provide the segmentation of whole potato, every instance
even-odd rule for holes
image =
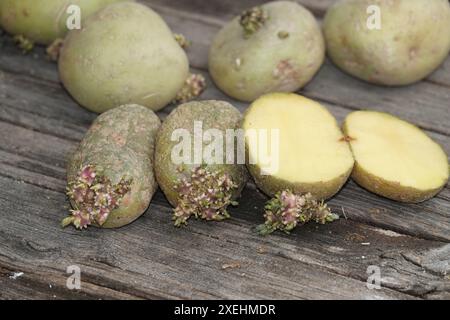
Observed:
[[[69,158],[67,170],[67,194],[73,208],[70,215],[63,220],[63,227],[73,223],[77,228],[82,229],[90,225],[106,228],[114,228],[123,226],[132,222],[145,212],[157,188],[153,167],[155,140],[160,124],[159,118],[150,109],[137,105],[123,105],[98,116],[73,154]]]
[[[206,100],[208,101],[194,101],[182,104],[172,111],[164,121],[157,135],[155,149],[155,174],[159,185],[171,205],[175,208],[173,218],[177,226],[185,224],[191,215],[202,219],[219,221],[229,216],[226,207],[239,197],[246,183],[248,177],[244,158],[242,164],[238,160],[238,143],[229,148],[226,141],[226,135],[230,130],[234,132],[240,128],[242,116],[238,109],[224,101]],[[203,155],[207,153],[208,146],[214,145],[218,140],[223,153],[217,157],[221,160],[205,163]],[[188,157],[181,164],[172,156],[181,154]],[[219,137],[208,139],[205,134],[209,131],[219,135]],[[182,142],[187,142],[187,148],[181,152],[178,148]],[[181,130],[189,134],[185,137],[175,134]],[[201,163],[195,163],[196,154],[201,156]],[[204,133],[198,133],[196,128],[199,123]],[[227,161],[230,155],[233,155],[232,161]]]
[[[230,96],[245,101],[252,101],[264,94],[271,92],[290,92],[298,90],[310,81],[323,63],[325,52],[324,40],[319,26],[311,13],[299,4],[287,1],[275,1],[247,10],[223,27],[214,39],[209,52],[209,70],[217,86]]]
[[[432,72],[445,60],[450,50],[450,6],[448,0],[341,0],[329,9],[324,20],[324,32],[330,58],[342,69],[352,75],[372,83],[384,85],[406,85],[421,80]],[[378,30],[372,19],[377,17],[377,12],[380,13],[380,25]]]
[[[67,8],[71,5],[79,5],[81,12],[81,21],[101,8],[115,2],[123,1],[125,0],[0,0],[0,25],[8,32],[15,35],[22,35],[31,41],[43,44],[49,44],[58,38],[63,38],[67,31],[66,22],[68,17]]]
[[[174,99],[188,77],[189,67],[187,56],[184,51],[175,40],[171,31],[159,15],[146,6],[133,2],[122,2],[108,6],[90,17],[86,20],[82,29],[70,31],[64,42],[59,59],[59,70],[61,80],[71,95],[83,106],[95,112],[102,112],[122,104],[133,103],[139,104],[155,110],[161,109]]]

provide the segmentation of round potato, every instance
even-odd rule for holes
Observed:
[[[214,39],[209,52],[209,70],[214,81],[219,88],[231,97],[245,101],[252,101],[264,94],[271,92],[292,92],[298,90],[311,80],[324,61],[325,47],[321,30],[314,17],[308,10],[295,2],[281,1],[275,1],[247,10],[223,27]]]
[[[81,22],[90,15],[100,9],[112,3],[125,0],[2,0],[0,3],[0,25],[8,32],[15,35],[21,35],[34,42],[42,44],[49,44],[58,38],[63,38],[68,30],[66,24],[69,14],[66,12],[70,5],[77,5],[80,9],[80,14]]]
[[[329,9],[324,20],[324,32],[329,56],[338,67],[354,76],[372,83],[391,86],[411,84],[425,78],[439,66],[449,54],[450,48],[450,5],[448,0],[341,0]]]
[[[135,220],[145,212],[157,188],[153,167],[154,150],[156,134],[160,126],[160,119],[150,109],[137,105],[124,105],[104,113],[95,120],[76,150],[71,156],[68,162],[67,175],[67,193],[73,208],[69,217],[63,219],[63,227],[71,224],[80,229],[86,228],[90,225],[106,228],[114,228],[123,226]]]
[[[60,79],[69,92],[82,106],[99,113],[123,104],[134,103],[148,107],[155,111],[161,109],[174,99],[183,86],[189,74],[189,64],[185,52],[175,40],[171,31],[161,17],[148,7],[134,2],[121,2],[109,6],[98,12],[87,19],[82,30],[72,30],[67,36],[60,54],[59,63]]]

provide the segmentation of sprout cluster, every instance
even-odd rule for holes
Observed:
[[[67,194],[73,204],[74,210],[71,210],[71,216],[65,218],[62,222],[63,227],[73,224],[76,228],[81,229],[86,228],[94,222],[100,226],[104,224],[112,210],[116,209],[120,204],[123,198],[130,190],[131,181],[122,179],[118,184],[113,185],[109,179],[100,173],[91,165],[87,165],[80,170],[75,181],[70,181],[67,190]]]
[[[173,220],[176,227],[187,224],[187,220],[192,216],[209,221],[221,221],[229,217],[227,210],[228,205],[238,205],[232,199],[233,191],[238,187],[227,173],[220,173],[219,171],[211,172],[202,167],[196,167],[191,170],[190,179],[184,178],[178,180],[175,186],[175,190],[179,193],[178,205],[174,210]]]
[[[246,37],[250,36],[261,28],[268,19],[269,18],[267,13],[262,7],[259,6],[246,10],[241,14],[239,24],[243,27]]]
[[[298,225],[302,225],[310,221],[314,221],[321,224],[339,219],[338,215],[332,213],[325,203],[315,200],[310,193],[303,195],[297,195],[288,190],[277,193],[275,197],[266,203],[264,216],[266,222],[258,227],[258,232],[263,235],[270,234],[276,230],[280,230],[288,233]]]
[[[183,34],[175,33],[174,36],[174,38],[183,49],[187,49],[191,44],[192,43],[188,40],[186,38]]]
[[[22,50],[23,53],[27,53],[31,51],[34,47],[34,45],[33,41],[29,40],[29,39],[22,35],[17,35],[13,38],[18,47]]]
[[[205,90],[206,86],[206,81],[204,77],[200,74],[190,74],[188,78],[186,79],[183,87],[177,95],[174,102],[184,103],[189,101],[195,98],[201,94]]]
[[[58,61],[62,47],[64,42],[63,39],[59,38],[55,40],[46,48],[46,52],[48,57],[51,61]]]

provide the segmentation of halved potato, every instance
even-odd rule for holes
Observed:
[[[248,158],[248,167],[258,187],[269,196],[274,196],[277,192],[289,189],[295,193],[303,194],[309,192],[317,199],[326,199],[336,194],[348,178],[353,168],[354,160],[349,146],[334,117],[325,107],[314,101],[298,95],[289,93],[273,93],[265,95],[254,101],[247,111],[243,121],[243,128],[246,133],[246,146]],[[272,155],[265,159],[260,154]],[[267,142],[263,140],[264,136],[268,137]],[[278,131],[278,139],[275,137]]]
[[[356,162],[352,177],[357,183],[368,190],[384,197],[403,202],[417,203],[428,199],[436,195],[448,181],[449,171],[447,156],[441,147],[417,127],[407,122],[388,114],[374,111],[357,111],[348,115],[344,124],[344,130],[350,143]]]

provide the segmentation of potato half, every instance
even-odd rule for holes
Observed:
[[[417,127],[407,122],[388,114],[374,111],[357,111],[348,115],[344,124],[344,130],[350,143],[356,162],[352,177],[357,183],[368,190],[384,197],[403,202],[417,203],[428,199],[436,195],[448,181],[449,171],[447,156],[441,147]]]
[[[265,95],[253,102],[247,111],[243,121],[243,128],[246,133],[246,146],[248,158],[248,167],[258,187],[269,196],[273,196],[279,191],[289,189],[295,193],[301,194],[310,192],[316,199],[327,199],[339,191],[348,178],[353,168],[354,160],[349,146],[334,117],[325,107],[314,101],[295,94],[285,93],[274,93]],[[268,138],[266,143],[264,139],[265,133]],[[270,158],[262,155],[271,154]],[[259,138],[252,138],[256,134]],[[275,137],[278,131],[278,139]],[[277,165],[272,164],[277,161]]]

